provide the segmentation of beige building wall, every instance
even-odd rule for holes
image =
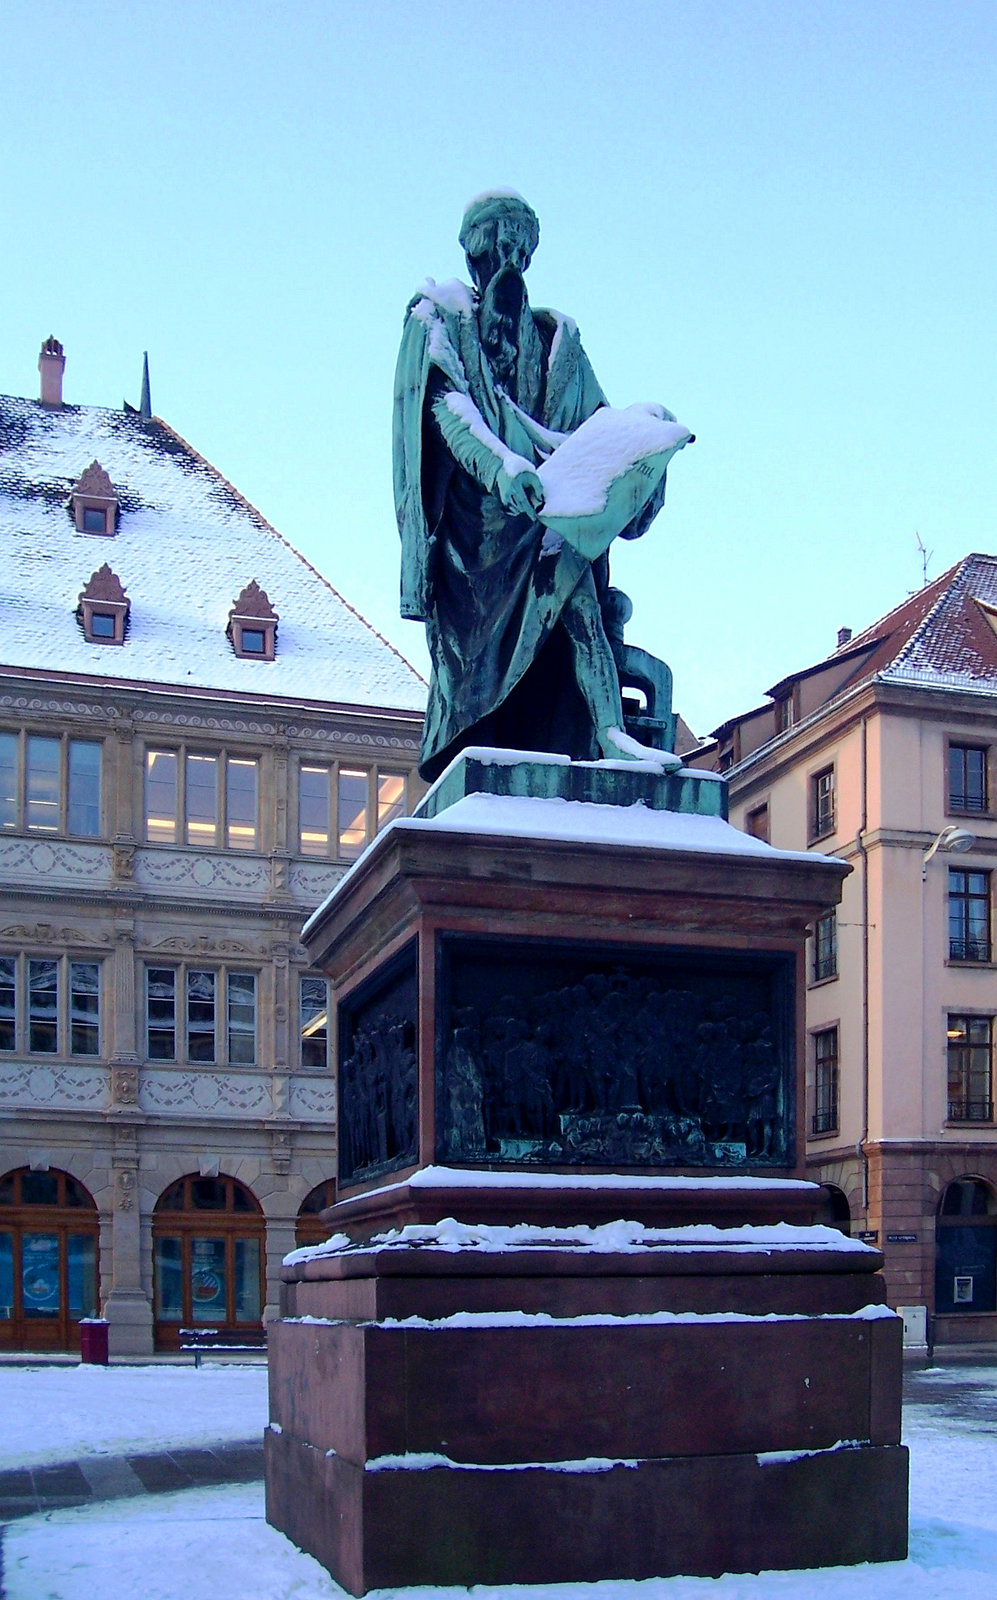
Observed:
[[[997,746],[997,715],[980,699],[864,683],[837,704],[815,710],[810,722],[792,728],[731,770],[731,821],[747,828],[751,814],[767,803],[770,841],[784,848],[833,852],[849,862],[837,923],[837,976],[817,982],[808,970],[808,1160],[815,1177],[842,1190],[848,1199],[852,1231],[873,1234],[884,1249],[892,1303],[934,1305],[937,1209],[948,1182],[969,1175],[997,1185],[997,1125],[948,1121],[947,1030],[950,1014],[997,1018],[997,964],[948,960],[949,867],[997,873],[997,816],[958,816],[948,810],[948,750],[950,742]],[[814,1138],[814,1035],[836,1026],[839,1040],[839,1114],[835,1131]],[[812,785],[818,772],[834,768],[837,822],[833,833],[817,841],[811,837]],[[939,1337],[997,1338],[997,1315],[936,1319]],[[924,868],[922,859],[942,829],[952,823],[972,830],[977,842],[968,855],[935,854]]]
[[[422,790],[415,773],[421,719],[413,713],[365,712],[104,685],[62,686],[7,676],[0,697],[0,730],[99,741],[103,749],[103,826],[94,840],[38,833],[21,826],[0,831],[0,957],[97,963],[101,971],[99,1055],[75,1056],[66,1047],[65,1018],[58,1052],[4,1051],[0,1057],[0,1177],[19,1169],[67,1173],[86,1188],[100,1213],[99,1307],[109,1319],[112,1353],[146,1353],[153,1348],[154,1311],[152,1230],[155,1208],[168,1186],[186,1175],[228,1175],[246,1186],[265,1217],[267,1316],[275,1306],[279,1260],[292,1247],[300,1204],[315,1186],[335,1175],[334,1061],[321,1070],[301,1064],[299,977],[309,969],[298,936],[303,921],[350,865],[333,838],[326,858],[302,853],[297,827],[299,771],[303,761],[370,772],[369,837],[376,829],[377,772],[405,775],[408,810]],[[144,772],[149,748],[247,756],[259,761],[259,835],[253,850],[152,843],[145,837]],[[146,1046],[145,973],[150,963],[182,974],[190,964],[223,977],[230,968],[256,974],[256,1050],[251,1065],[151,1060]]]

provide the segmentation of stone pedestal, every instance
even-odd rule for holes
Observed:
[[[282,1316],[270,1329],[271,1423],[266,1439],[268,1516],[354,1592],[416,1583],[551,1582],[773,1568],[901,1558],[906,1550],[906,1453],[899,1445],[901,1322],[885,1307],[879,1252],[811,1224],[819,1191],[803,1180],[804,947],[807,925],[838,899],[843,863],[773,851],[726,826],[719,792],[691,780],[551,762],[531,776],[471,755],[431,791],[422,817],[399,822],[378,839],[304,930],[310,958],[335,981],[339,1059],[339,1202],[323,1215],[333,1240],[287,1258]]]

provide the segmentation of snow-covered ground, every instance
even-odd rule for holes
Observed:
[[[997,1499],[990,1488],[997,1479],[997,1367],[954,1366],[919,1375],[905,1413],[905,1436],[911,1448],[911,1555],[906,1563],[705,1579],[674,1579],[475,1591],[475,1600],[509,1593],[517,1600],[987,1600],[997,1593]],[[4,1542],[6,1600],[129,1600],[137,1593],[150,1600],[338,1600],[343,1594],[322,1569],[265,1524],[262,1485],[209,1489],[115,1501],[31,1517],[7,1527]],[[240,1369],[215,1369],[185,1376],[208,1380],[199,1393],[206,1415],[226,1389],[226,1371],[238,1376]],[[259,1372],[243,1369],[249,1382],[241,1437],[252,1437],[260,1423]],[[179,1369],[149,1368],[103,1374],[145,1380],[153,1400],[171,1392],[166,1374]],[[108,1385],[105,1389],[105,1449],[126,1437]],[[405,1590],[406,1600],[457,1600],[466,1590]],[[9,1380],[27,1375],[0,1370],[0,1415],[11,1416]],[[48,1407],[43,1383],[32,1393],[39,1425],[58,1403]],[[180,1419],[165,1416],[160,1443]],[[72,1375],[49,1370],[46,1379]],[[205,1442],[202,1431],[184,1438]]]
[[[0,1368],[0,1468],[62,1462],[81,1457],[146,1452],[260,1439],[267,1420],[267,1374],[265,1365],[221,1365],[211,1362],[198,1369],[169,1365]]]

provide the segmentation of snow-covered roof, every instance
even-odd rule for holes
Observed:
[[[86,674],[94,677],[422,712],[426,687],[420,676],[244,498],[225,478],[162,420],[92,406],[43,407],[39,402],[0,395],[0,551],[4,624],[0,663],[7,666]],[[124,648],[87,642],[75,615],[79,596],[94,571],[107,561],[131,601],[130,621]],[[254,578],[266,592],[279,616],[277,655],[273,662],[237,658],[225,630],[234,600]],[[69,502],[73,488],[95,458],[108,474],[119,501],[114,537],[78,531]]]

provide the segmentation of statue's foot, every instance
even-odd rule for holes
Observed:
[[[678,771],[683,765],[682,759],[672,752],[658,750],[642,744],[619,728],[611,727],[599,731],[599,744],[604,759],[617,760],[621,758],[655,765],[663,774]]]

